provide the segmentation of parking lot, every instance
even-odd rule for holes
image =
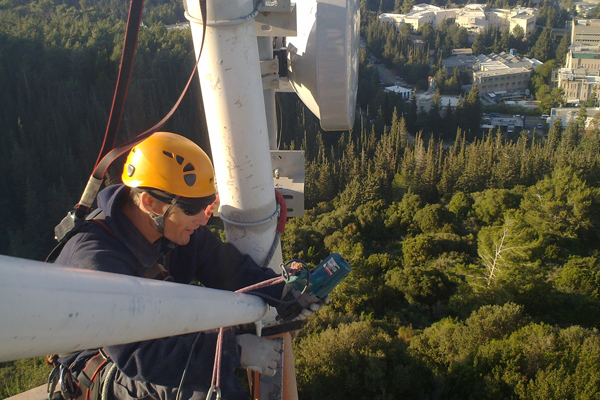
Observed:
[[[534,128],[537,133],[545,132],[548,128],[544,119],[543,121],[540,116],[525,116],[510,114],[502,114],[492,112],[482,114],[482,125],[503,126],[510,124],[515,126],[515,129],[524,129],[533,132]]]

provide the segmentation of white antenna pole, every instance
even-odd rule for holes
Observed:
[[[277,208],[275,199],[269,141],[269,130],[267,125],[256,33],[253,15],[254,6],[252,1],[207,1],[207,24],[203,50],[198,69],[221,205],[219,214],[224,222],[227,241],[233,244],[244,253],[249,255],[260,265],[264,263],[274,240],[277,221]],[[202,41],[202,17],[198,1],[187,1],[187,16],[190,21],[197,57]],[[278,265],[280,261],[273,261],[270,265]]]
[[[259,297],[225,291],[116,274],[84,270],[0,255],[0,305],[0,362],[58,353],[67,353],[75,351],[214,329],[221,327],[255,322],[263,319],[267,312],[267,305]]]
[[[221,204],[219,214],[224,222],[227,241],[232,243],[244,253],[250,255],[260,266],[264,263],[275,239],[277,222],[277,207],[275,199],[270,149],[276,149],[275,91],[273,87],[264,90],[260,64],[261,59],[273,59],[272,38],[257,39],[254,17],[255,12],[252,0],[241,1],[207,0],[206,35],[203,39],[203,22],[198,1],[185,0],[197,57],[203,40],[203,52],[199,62],[198,71]],[[284,337],[286,349],[284,353],[283,391],[275,396],[283,395],[287,399],[297,399],[297,393],[290,334]],[[281,249],[278,245],[269,266],[276,270],[282,261]],[[269,389],[263,390],[261,384],[260,397],[269,396]]]

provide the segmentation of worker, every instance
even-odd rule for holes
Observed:
[[[131,149],[122,172],[123,184],[109,185],[98,194],[97,202],[103,213],[68,240],[55,263],[80,268],[170,281],[186,284],[196,281],[207,287],[232,291],[278,276],[273,270],[259,267],[249,256],[241,254],[232,244],[222,242],[205,224],[216,205],[216,189],[212,164],[203,150],[189,139],[173,133],[157,132]],[[204,332],[131,343],[80,352],[59,358],[60,366],[68,366],[80,395],[88,393],[93,400],[98,397],[103,387],[109,387],[108,398],[189,399],[205,399],[210,388],[217,337],[217,332]],[[236,379],[234,369],[239,366],[273,376],[280,355],[280,341],[226,330],[223,341],[220,386],[222,399],[233,400],[249,398]],[[261,289],[264,294],[281,300],[285,283]],[[321,308],[323,304],[316,301],[300,313],[302,318]],[[185,369],[185,380],[180,388]]]

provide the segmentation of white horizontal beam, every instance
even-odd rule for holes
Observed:
[[[6,256],[0,256],[0,338],[0,362],[56,353],[62,353],[214,329],[220,327],[261,321],[267,312],[268,307],[260,297],[201,287],[102,272],[83,270]]]

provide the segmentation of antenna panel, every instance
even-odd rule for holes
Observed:
[[[355,0],[302,0],[296,3],[297,15],[297,37],[287,37],[288,49],[288,76],[290,84],[307,107],[320,119],[322,130],[348,130],[353,128],[358,80],[358,57],[360,18],[359,2]]]

